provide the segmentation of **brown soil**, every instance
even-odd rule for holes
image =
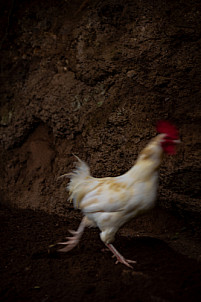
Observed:
[[[0,3],[1,98],[0,115],[1,160],[0,164],[1,201],[0,205],[1,225],[1,301],[125,301],[201,301],[201,242],[200,238],[201,190],[201,108],[200,104],[201,94],[201,5],[199,0],[164,1],[78,0],[54,0],[38,1],[7,0]],[[155,134],[155,125],[158,119],[172,120],[178,127],[182,142],[175,156],[166,157],[161,167],[157,208],[145,216],[135,219],[121,229],[117,235],[115,245],[127,258],[138,260],[133,271],[121,265],[115,265],[110,253],[102,252],[103,245],[97,229],[86,230],[79,247],[65,255],[57,254],[54,244],[66,237],[68,228],[76,229],[82,216],[67,202],[66,183],[62,180],[57,180],[58,176],[73,169],[73,153],[89,163],[93,176],[114,176],[124,173],[133,165],[139,152]]]

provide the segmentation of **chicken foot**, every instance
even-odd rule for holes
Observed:
[[[111,244],[106,244],[106,245],[113,254],[114,255],[112,256],[117,258],[117,262],[116,260],[115,264],[120,263],[121,263],[127,266],[128,267],[133,269],[133,266],[128,263],[135,263],[137,262],[132,260],[126,259],[116,250],[116,248]]]
[[[86,218],[84,217],[81,222],[77,230],[78,231],[69,230],[69,232],[74,236],[70,237],[66,237],[67,241],[65,242],[60,242],[57,244],[65,245],[67,246],[63,248],[58,250],[60,252],[67,252],[71,250],[76,246],[77,246],[80,240],[86,226]]]
[[[60,242],[57,244],[66,245],[64,248],[57,250],[60,252],[67,252],[71,250],[76,246],[77,246],[81,238],[84,231],[85,227],[90,225],[91,223],[86,219],[88,218],[84,217],[81,222],[77,230],[78,231],[69,230],[69,232],[74,236],[70,237],[66,237],[67,241],[63,242]],[[133,269],[133,267],[128,263],[136,263],[136,261],[125,259],[116,249],[112,244],[105,244],[109,250],[113,253],[113,257],[116,257],[117,259],[116,263],[114,264],[121,263],[127,266],[128,267]]]

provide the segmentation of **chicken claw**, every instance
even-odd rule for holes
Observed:
[[[132,260],[126,259],[118,252],[112,244],[106,244],[106,245],[110,250],[113,254],[114,255],[112,256],[117,258],[117,262],[116,260],[115,264],[121,263],[132,269],[133,269],[133,266],[128,263],[136,263],[136,261]]]
[[[63,248],[58,250],[60,252],[67,252],[74,248],[79,242],[81,237],[80,233],[79,233],[75,231],[71,231],[69,230],[70,233],[74,235],[75,236],[70,237],[66,237],[67,241],[65,242],[59,242],[58,244],[65,245],[67,246]]]
[[[67,246],[63,248],[58,250],[60,252],[67,252],[71,250],[76,246],[77,246],[84,231],[86,224],[85,220],[84,218],[81,222],[77,231],[71,230],[68,231],[74,236],[70,237],[66,237],[67,241],[65,242],[60,242],[57,244],[65,245]]]

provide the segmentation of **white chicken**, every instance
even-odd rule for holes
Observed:
[[[112,243],[119,228],[127,222],[138,215],[151,209],[155,204],[157,194],[159,171],[160,166],[164,152],[171,154],[175,153],[175,145],[179,142],[178,137],[178,133],[175,127],[167,122],[163,121],[158,124],[157,130],[159,134],[149,142],[140,154],[135,164],[131,169],[121,176],[115,177],[95,178],[90,175],[90,171],[88,165],[77,157],[78,161],[76,169],[71,173],[63,175],[69,177],[70,181],[67,187],[70,194],[70,200],[73,200],[74,208],[81,210],[84,216],[77,231],[69,231],[73,236],[67,238],[66,242],[58,243],[67,246],[58,250],[61,252],[67,252],[74,248],[79,242],[85,227],[97,227],[101,230],[100,237],[103,242],[115,256],[117,259],[116,263],[119,262],[133,269],[131,263],[135,263],[135,261],[126,259],[116,250]]]

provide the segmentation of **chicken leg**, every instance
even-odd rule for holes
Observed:
[[[60,252],[67,252],[71,250],[76,246],[77,246],[80,240],[86,226],[86,218],[84,217],[81,222],[77,230],[78,231],[69,230],[69,232],[74,236],[70,237],[66,237],[66,239],[69,239],[65,242],[60,242],[57,244],[65,245],[67,246],[63,248],[58,250]]]
[[[112,244],[106,244],[106,245],[113,254],[113,256],[117,258],[117,260],[115,264],[120,263],[121,263],[127,266],[128,267],[133,269],[133,265],[132,267],[129,263],[136,263],[136,261],[125,259],[116,249]]]
[[[60,252],[67,252],[71,250],[76,246],[77,246],[81,238],[84,231],[85,227],[91,225],[91,224],[86,217],[84,217],[81,222],[77,230],[78,231],[69,230],[69,232],[74,236],[70,237],[66,237],[67,241],[63,242],[60,242],[57,244],[66,245],[64,248],[57,250]],[[109,250],[113,253],[113,256],[117,258],[116,264],[119,263],[121,263],[127,266],[128,267],[133,269],[133,267],[128,263],[136,263],[136,261],[125,259],[116,249],[112,244],[105,244]]]

